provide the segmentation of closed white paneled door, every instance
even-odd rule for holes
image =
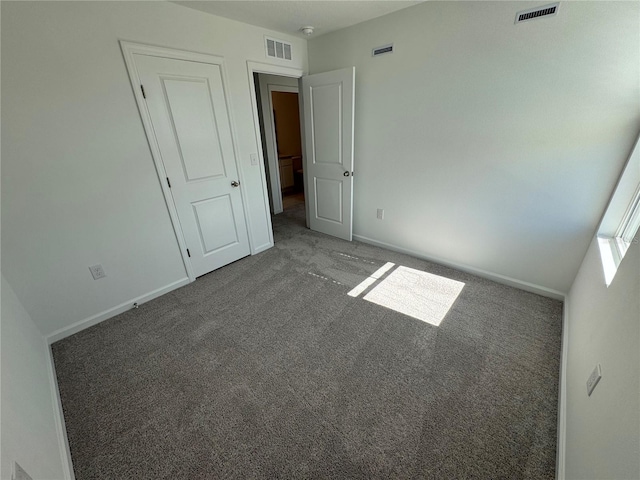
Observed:
[[[193,271],[196,277],[248,255],[250,251],[231,129],[225,94],[221,65],[210,64],[139,54],[134,54],[134,60],[143,91],[152,126],[152,135],[157,143],[175,207]]]
[[[353,150],[355,67],[306,76],[302,79],[305,131],[305,147],[306,197],[309,204],[309,225],[311,229],[351,241],[352,237],[353,181],[354,148]]]

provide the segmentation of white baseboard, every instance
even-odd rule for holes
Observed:
[[[121,304],[111,308],[85,319],[79,321],[69,326],[57,330],[46,336],[47,343],[50,345],[60,340],[99,323],[107,319],[131,309],[134,303],[142,304],[169,292],[190,283],[190,279],[186,277],[175,282],[135,298],[133,298]]]
[[[55,424],[64,476],[64,480],[75,480],[75,478],[68,440],[66,428],[55,370],[55,366],[50,345],[44,338],[44,345],[47,350],[48,376],[51,385]]]
[[[565,480],[566,447],[566,423],[567,401],[567,381],[566,377],[568,357],[569,313],[569,303],[568,298],[565,298],[563,309],[562,336],[562,340],[560,364],[559,392],[558,407],[557,438],[556,475],[556,480]]]
[[[466,265],[445,260],[437,257],[426,255],[422,253],[370,238],[363,236],[354,234],[353,238],[358,241],[401,253],[407,254],[412,256],[418,258],[436,263],[479,276],[506,285],[511,286],[534,293],[559,300],[564,300],[565,293],[503,275],[487,271]]]

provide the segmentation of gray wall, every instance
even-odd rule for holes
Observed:
[[[622,261],[611,285],[606,287],[598,246],[595,240],[591,244],[567,299],[568,315],[565,334],[568,341],[566,380],[566,417],[565,474],[567,479],[640,479],[640,241],[638,236]],[[602,378],[591,396],[587,397],[586,380],[598,362],[602,367]]]
[[[540,5],[536,2],[428,2],[308,41],[310,74],[356,65],[354,233],[441,260],[491,272],[562,292],[568,292],[640,126],[640,96],[638,50],[640,35],[640,2],[562,2],[557,16],[514,25],[516,11]],[[394,42],[395,53],[372,59],[371,48]],[[376,208],[385,208],[385,220],[376,220]]]
[[[8,480],[11,476],[13,462],[17,461],[32,478],[55,480],[65,478],[65,469],[62,462],[62,441],[57,428],[59,419],[56,415],[57,406],[54,402],[54,392],[53,377],[50,373],[50,362],[49,351],[44,338],[20,303],[3,274],[1,280],[2,309],[1,340],[1,414],[2,420],[1,439],[0,478]]]
[[[253,251],[270,246],[270,221],[262,165],[252,166],[249,155],[260,151],[254,127],[247,60],[265,62],[264,34],[276,35],[268,30],[207,14],[167,2],[2,2],[2,269],[27,311],[45,335],[97,316],[106,315],[119,305],[130,306],[137,297],[168,288],[187,277],[119,46],[120,39],[224,56],[228,80],[228,100],[236,135],[238,164],[243,186]],[[287,65],[306,70],[306,40],[276,34],[294,45],[294,60]],[[87,266],[102,263],[108,277],[93,282]]]

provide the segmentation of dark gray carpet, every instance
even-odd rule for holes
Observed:
[[[302,210],[298,208],[273,218],[276,247],[213,272],[184,287],[52,345],[76,479],[361,478],[554,478],[556,429],[562,303],[434,264],[356,242],[350,243],[305,230]],[[388,261],[466,283],[462,291],[438,328],[362,299],[370,289],[355,299],[346,293]]]

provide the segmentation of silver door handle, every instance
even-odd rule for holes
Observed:
[[[237,181],[232,181],[231,184],[232,187],[237,187],[241,184]]]

